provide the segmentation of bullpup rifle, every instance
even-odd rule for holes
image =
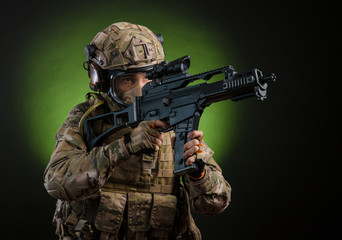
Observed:
[[[89,152],[94,147],[99,145],[102,139],[123,128],[137,126],[141,121],[154,120],[160,120],[168,122],[170,127],[162,131],[174,130],[175,134],[174,156],[175,164],[174,174],[182,175],[199,169],[196,163],[189,166],[185,165],[186,159],[183,158],[183,147],[186,142],[191,141],[187,137],[190,132],[198,129],[200,118],[205,108],[213,103],[225,100],[237,101],[253,97],[262,100],[266,99],[267,93],[267,83],[275,81],[276,77],[274,73],[264,76],[259,69],[253,69],[243,72],[236,72],[232,66],[227,66],[194,75],[187,73],[190,66],[190,56],[185,56],[169,63],[166,61],[154,66],[152,70],[146,72],[146,77],[153,80],[143,87],[141,97],[135,97],[133,104],[122,110],[88,118],[84,122],[83,131]],[[114,124],[112,128],[96,137],[93,132],[93,123],[98,120],[110,117]],[[217,74],[223,74],[225,79],[211,83],[206,82],[195,85],[188,86],[190,83],[200,79],[207,81]]]

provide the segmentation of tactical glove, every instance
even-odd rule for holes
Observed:
[[[154,150],[156,149],[157,139],[161,134],[158,130],[154,125],[154,121],[144,121],[139,124],[137,128],[133,129],[130,133],[129,136],[124,136],[125,141],[127,148],[131,154],[137,154],[144,150],[150,150],[150,149]]]

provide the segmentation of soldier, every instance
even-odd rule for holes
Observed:
[[[164,61],[164,54],[160,38],[144,26],[123,22],[119,22],[111,25],[98,33],[86,49],[88,74],[90,78],[90,87],[94,92],[87,94],[86,102],[79,104],[72,109],[65,122],[58,131],[55,138],[56,146],[44,174],[44,185],[49,194],[57,200],[56,209],[53,220],[59,239],[104,239],[108,240],[121,239],[201,239],[200,231],[196,226],[190,212],[190,204],[194,211],[201,214],[219,214],[229,205],[231,188],[223,176],[220,168],[213,158],[213,152],[202,139],[203,131],[192,131],[188,137],[192,140],[184,145],[184,158],[187,159],[186,165],[192,164],[197,158],[202,160],[199,171],[190,173],[182,177],[174,175],[174,157],[172,145],[174,141],[174,131],[163,133],[158,130],[169,127],[167,123],[158,120],[141,122],[135,129],[128,128],[122,129],[105,138],[98,147],[88,150],[82,136],[82,125],[85,118],[123,109],[131,104],[135,96],[141,96],[143,86],[150,81],[144,74],[154,65]],[[96,136],[111,128],[113,124],[112,119],[101,119],[94,124],[93,130]],[[145,154],[144,150],[155,150],[155,157]]]

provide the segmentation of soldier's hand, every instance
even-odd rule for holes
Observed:
[[[157,120],[153,120],[151,121],[145,121],[140,123],[137,128],[136,128],[131,131],[130,140],[126,145],[130,153],[137,153],[143,150],[150,149],[154,149],[155,151],[159,151],[159,147],[162,145],[163,137],[162,133],[157,129],[163,129],[168,127],[168,124],[164,122]]]
[[[201,131],[192,131],[188,136],[189,139],[193,139],[185,144],[184,145],[184,151],[183,158],[187,160],[185,164],[187,166],[188,166],[195,162],[197,157],[197,152],[200,151],[201,141],[201,140],[203,137],[203,132]]]
[[[202,131],[194,130],[196,131],[192,131],[188,136],[189,140],[190,139],[192,140],[188,142],[184,145],[184,151],[183,158],[187,160],[185,164],[187,166],[191,165],[192,163],[196,161],[197,156],[197,152],[201,151],[200,150],[201,144],[202,146],[201,141],[203,137],[203,133]],[[172,137],[172,146],[174,146],[175,141],[175,137]]]

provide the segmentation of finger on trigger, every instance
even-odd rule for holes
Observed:
[[[158,120],[150,120],[152,121],[148,121],[147,123],[150,128],[157,129],[156,122]]]
[[[157,120],[156,119],[154,123],[156,128],[160,128],[165,129],[169,128],[169,124],[163,121]]]

